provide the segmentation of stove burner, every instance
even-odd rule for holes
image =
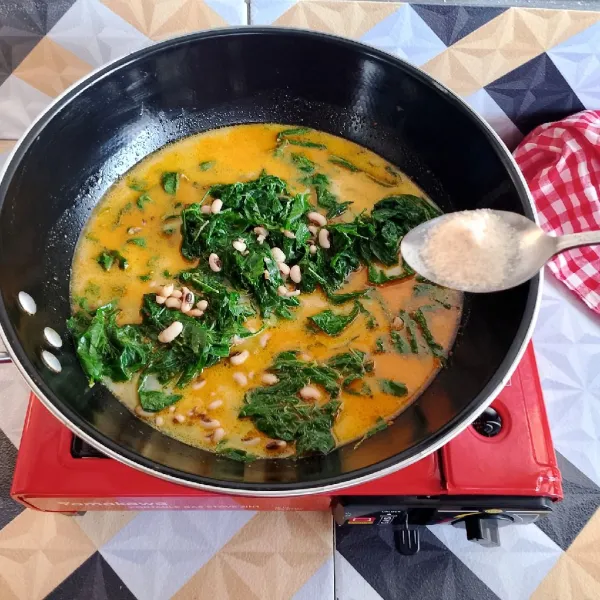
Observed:
[[[102,458],[106,459],[107,457],[95,448],[86,442],[79,438],[73,435],[73,439],[71,445],[71,456],[74,458]]]
[[[485,437],[493,437],[500,433],[502,426],[502,418],[498,412],[492,407],[488,407],[484,411],[473,423],[473,428],[481,435]]]

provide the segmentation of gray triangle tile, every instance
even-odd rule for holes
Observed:
[[[24,510],[24,507],[11,499],[10,495],[10,490],[17,454],[17,449],[0,429],[0,530]]]
[[[74,3],[76,0],[53,0],[49,1],[31,0],[24,0],[20,2],[0,2],[0,86],[43,37]]]
[[[552,513],[541,519],[535,524],[544,532],[559,546],[565,551],[584,527],[600,505],[600,487],[591,480],[569,461],[559,453],[557,453],[558,465],[562,475],[564,495],[564,500],[554,505]]]
[[[584,110],[584,106],[547,54],[543,53],[486,86],[485,89],[521,131],[526,134],[540,124],[558,120],[568,115]]]
[[[477,6],[444,6],[428,4],[411,4],[412,7],[447,46],[451,45],[463,38],[507,10],[506,8]]]
[[[45,600],[137,600],[135,597],[98,551],[89,558],[47,596]]]
[[[359,525],[345,525],[336,529],[336,549],[383,599],[388,600],[396,600],[400,598],[450,600],[494,600],[498,597],[452,552],[435,536],[426,528],[420,529],[421,543],[421,551],[414,556],[405,556],[397,552],[394,543],[392,527]]]

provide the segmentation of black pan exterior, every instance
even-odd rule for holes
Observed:
[[[467,296],[464,317],[449,365],[388,430],[364,442],[358,449],[347,446],[325,457],[267,461],[245,466],[184,444],[160,434],[132,415],[102,385],[89,388],[69,340],[60,355],[63,373],[52,375],[40,362],[43,327],[54,327],[65,338],[71,261],[78,237],[92,210],[111,184],[139,161],[167,143],[204,130],[240,123],[271,122],[309,126],[352,140],[383,156],[411,176],[444,210],[490,208],[514,211],[534,218],[527,192],[510,155],[490,130],[453,95],[419,71],[401,61],[360,44],[315,33],[288,30],[247,28],[194,34],[145,49],[100,70],[68,92],[46,112],[21,141],[0,184],[0,321],[15,360],[51,410],[101,449],[130,463],[187,484],[260,494],[308,493],[362,480],[407,464],[445,442],[483,409],[516,362],[530,332],[538,297],[539,279],[503,293]],[[31,293],[39,307],[36,316],[24,316],[15,300],[20,289]]]

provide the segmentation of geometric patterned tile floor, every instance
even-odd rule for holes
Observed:
[[[600,320],[549,277],[534,338],[537,358],[553,436],[564,481],[565,498],[552,515],[536,524],[502,530],[502,548],[484,549],[467,543],[463,533],[443,525],[423,531],[420,554],[409,558],[396,553],[386,528],[335,528],[329,514],[226,512],[91,513],[73,518],[27,511],[7,497],[28,397],[27,388],[10,364],[0,368],[0,598],[73,600],[261,598],[308,600],[488,599],[589,600],[600,597]],[[75,80],[106,61],[173,35],[210,27],[253,24],[304,27],[355,38],[405,58],[441,80],[482,114],[511,148],[536,124],[585,108],[600,108],[600,12],[511,8],[502,2],[480,6],[327,0],[217,0],[0,0],[0,162],[5,160],[15,140],[50,101]]]

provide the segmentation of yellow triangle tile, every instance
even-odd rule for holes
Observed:
[[[538,38],[543,50],[547,50],[584,30],[600,20],[600,12],[569,10],[523,9],[512,9],[524,27],[526,36]]]
[[[93,67],[46,36],[40,41],[20,64],[13,74],[42,92],[52,97],[57,96],[76,81],[91,71]]]
[[[14,519],[0,531],[0,597],[4,599],[12,595],[20,599],[35,599],[44,597],[84,562],[95,550],[95,546],[72,518],[61,515],[26,510]]]
[[[327,548],[331,547],[333,550],[333,521],[330,513],[322,511],[318,512],[306,511],[308,512],[300,512],[296,513],[300,521],[304,521],[311,531],[320,538],[322,542]]]
[[[126,525],[138,514],[136,511],[125,511],[121,512],[113,511],[89,511],[84,515],[73,518],[98,549],[107,542]]]
[[[252,519],[214,556],[202,567],[174,597],[178,600],[199,600],[217,597],[230,598],[290,598],[323,564],[333,553],[332,523],[329,515],[318,513],[260,513]]]
[[[226,26],[227,22],[208,5],[198,0],[189,0],[182,2],[174,2],[171,0],[167,3],[161,3],[156,14],[157,27],[152,31],[152,39],[158,40],[203,29]],[[182,6],[176,12],[172,13],[170,7],[179,4]]]
[[[592,517],[578,535],[567,550],[567,554],[581,567],[587,571],[596,581],[600,582],[600,508]]]
[[[261,600],[265,598],[258,595],[259,590],[252,584],[245,583],[244,578],[218,553],[199,571],[173,596],[171,600],[201,600],[228,599]]]
[[[424,65],[423,69],[456,91],[464,95],[469,94],[514,70],[553,46],[600,20],[600,13],[587,13],[583,11],[557,11],[538,9],[525,9],[511,8],[474,31],[457,42],[447,50]]]
[[[600,596],[600,582],[591,576],[567,553],[562,555],[531,596],[531,600],[597,600]]]
[[[5,153],[9,152],[13,148],[17,141],[13,140],[0,140],[0,153]]]
[[[457,48],[451,47],[422,66],[423,70],[448,87],[458,95],[466,96],[481,88],[480,81],[485,78],[485,62],[478,54]]]
[[[297,513],[274,512],[272,513],[260,513],[243,527],[244,534],[234,536],[228,543],[228,552],[237,552],[254,551],[258,549],[284,553],[289,551],[311,553],[330,552],[333,537],[331,519],[326,512],[325,517],[329,517],[326,522],[319,513],[310,513],[308,518]],[[322,535],[317,533],[314,528],[307,524],[311,520],[329,534],[328,539],[324,540]]]
[[[375,25],[395,12],[402,3],[356,2],[348,2],[313,0],[309,1],[301,1],[288,10],[273,23],[275,25],[308,29],[354,38],[358,38],[375,26]]]
[[[152,18],[155,2],[152,0],[100,0],[104,5],[122,18],[143,33],[148,36],[152,25]]]
[[[202,0],[101,0],[106,6],[153,40],[159,40],[174,36],[199,30],[227,25],[224,19]]]

